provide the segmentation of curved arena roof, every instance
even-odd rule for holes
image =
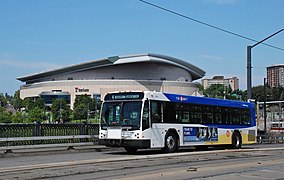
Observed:
[[[136,55],[124,56],[115,56],[104,59],[90,61],[83,63],[72,65],[57,69],[42,72],[30,75],[19,77],[17,79],[23,82],[44,78],[49,76],[63,74],[67,73],[80,71],[85,70],[92,69],[109,66],[121,64],[125,64],[143,62],[149,62],[164,63],[169,64],[180,67],[188,71],[192,76],[192,80],[200,79],[201,78],[205,75],[205,71],[189,63],[179,59],[172,57],[164,55],[156,54],[149,53],[149,54]]]

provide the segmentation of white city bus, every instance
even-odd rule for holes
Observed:
[[[241,144],[251,144],[256,142],[256,132],[255,105],[252,103],[228,100],[182,95],[148,91],[138,92],[116,92],[106,94],[103,101],[100,119],[99,144],[102,145],[117,147],[124,147],[128,153],[135,153],[137,149],[154,148],[160,148],[165,152],[176,152],[181,147],[188,146],[205,147],[217,145],[229,145],[233,148],[241,148]]]

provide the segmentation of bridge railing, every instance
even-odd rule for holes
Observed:
[[[99,124],[10,124],[8,125],[0,125],[0,149],[4,149],[7,153],[13,149],[33,148],[42,147],[51,147],[66,146],[71,149],[73,146],[86,145],[93,145],[97,144],[99,128]]]
[[[257,140],[258,143],[284,143],[284,134],[283,132],[279,133],[276,133],[272,132],[274,133],[268,132],[270,133],[266,133],[264,134],[258,135]]]
[[[56,147],[63,146],[61,147],[73,148],[74,146],[93,145],[98,145],[99,124],[85,124],[79,123],[81,124],[16,124],[0,125],[0,149],[5,150],[5,152],[9,152],[13,149],[36,148],[45,147]],[[258,135],[258,143],[284,143],[284,132],[279,133],[266,133]]]

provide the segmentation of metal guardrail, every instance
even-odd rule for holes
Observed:
[[[15,149],[43,148],[50,147],[67,147],[67,149],[71,149],[76,146],[94,145],[98,144],[99,124],[10,124],[8,125],[0,125],[0,150],[4,150],[6,154],[6,152],[11,152]],[[284,132],[280,133],[261,133],[257,138],[259,143],[284,143]]]
[[[257,142],[260,143],[284,143],[284,134],[282,133],[269,133],[271,134],[267,134],[259,135],[257,138]]]
[[[0,142],[5,142],[6,146],[4,146],[0,147],[0,150],[4,150],[4,153],[12,152],[12,150],[19,149],[27,149],[55,147],[67,147],[67,149],[74,149],[75,146],[79,146],[96,145],[97,143],[98,135],[75,135],[73,136],[43,136],[29,137],[25,137],[5,138],[0,138]],[[69,141],[67,143],[47,144],[40,144],[22,145],[13,145],[15,142],[20,141],[32,141],[51,140],[56,140],[54,139],[60,140],[64,139]],[[79,139],[93,139],[96,141],[88,142],[77,142],[75,141]]]
[[[0,125],[0,150],[5,150],[5,153],[10,152],[15,149],[41,148],[50,147],[67,147],[67,149],[72,149],[74,146],[97,145],[99,126],[98,124],[10,124],[8,125]]]

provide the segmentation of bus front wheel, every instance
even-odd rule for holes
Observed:
[[[165,144],[163,149],[162,150],[166,153],[170,153],[177,152],[178,150],[178,138],[176,134],[172,132],[170,132],[166,135],[165,140]]]
[[[235,149],[240,149],[242,144],[241,136],[239,132],[234,132],[232,136],[232,148]]]

